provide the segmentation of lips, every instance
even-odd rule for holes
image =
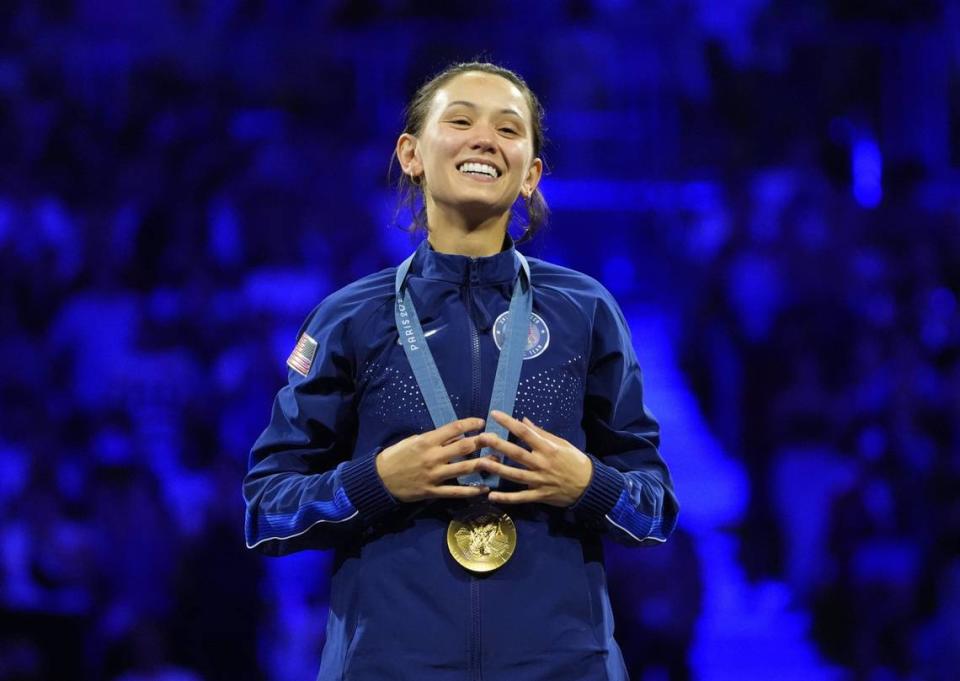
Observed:
[[[496,183],[498,179],[487,175],[467,172],[468,173],[459,173],[463,178],[469,181],[484,184],[491,184]]]
[[[494,180],[498,178],[502,175],[502,171],[495,165],[487,160],[473,159],[469,159],[460,163],[456,166],[458,171],[463,174],[471,176],[477,179],[485,179]]]

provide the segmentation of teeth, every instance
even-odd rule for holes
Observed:
[[[469,173],[478,173],[487,175],[495,178],[498,176],[498,172],[494,167],[487,164],[472,162],[463,163],[459,168],[460,172]]]

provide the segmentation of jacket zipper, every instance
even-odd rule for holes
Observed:
[[[478,282],[478,274],[475,268],[475,262],[470,262],[469,271],[470,278],[467,285],[467,296],[468,314],[471,342],[472,385],[470,414],[477,414],[480,406],[480,395],[481,367],[480,344],[479,334],[474,317],[474,310],[473,285]]]
[[[472,643],[470,653],[471,681],[482,681],[481,653],[480,630],[481,622],[480,603],[480,582],[476,577],[470,576],[470,585]]]
[[[479,335],[474,317],[474,297],[473,289],[474,285],[479,283],[479,276],[475,260],[471,259],[468,269],[469,277],[467,283],[467,315],[469,324],[471,340],[471,356],[472,378],[471,403],[470,414],[478,414],[480,405],[480,394],[481,366],[480,343]],[[470,586],[471,634],[469,655],[471,674],[471,681],[482,681],[481,660],[481,626],[480,603],[480,583],[478,579],[470,575]]]

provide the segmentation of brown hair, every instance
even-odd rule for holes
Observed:
[[[444,85],[458,75],[470,72],[480,72],[500,76],[518,87],[524,95],[531,115],[533,150],[534,158],[540,157],[545,142],[544,111],[538,99],[520,75],[507,68],[487,62],[463,62],[452,64],[428,80],[417,90],[404,111],[404,132],[416,136],[420,135],[435,94]],[[406,206],[414,218],[409,231],[427,230],[426,206],[423,200],[423,181],[414,182],[411,177],[401,172],[397,184],[400,200],[397,213]],[[540,188],[536,188],[528,199],[517,198],[527,206],[525,218],[518,217],[516,210],[512,211],[514,220],[523,226],[524,231],[517,243],[529,241],[546,223],[549,210]],[[390,168],[392,169],[395,155],[391,160]]]

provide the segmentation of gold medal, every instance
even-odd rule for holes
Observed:
[[[517,540],[516,528],[511,518],[505,513],[491,506],[472,507],[462,516],[450,521],[447,531],[447,547],[452,556],[461,566],[473,572],[484,573],[496,570],[508,561],[515,551]]]

